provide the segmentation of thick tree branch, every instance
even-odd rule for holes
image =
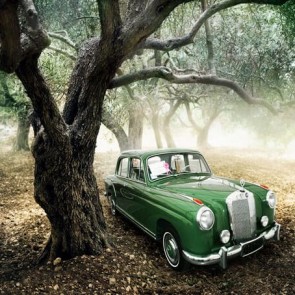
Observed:
[[[10,73],[14,72],[14,71],[18,64],[20,59],[21,50],[20,37],[20,29],[17,12],[18,5],[18,1],[7,1],[2,4],[0,10],[0,70]]]
[[[127,17],[128,21],[122,30],[122,35],[121,37],[124,43],[123,48],[123,52],[127,54],[134,51],[134,50],[141,41],[144,40],[160,27],[162,23],[173,10],[178,6],[183,3],[190,2],[194,0],[150,0],[146,6],[146,8],[138,12],[138,14],[131,19]]]
[[[121,29],[122,23],[120,15],[120,11],[119,2],[118,0],[97,0],[99,11],[100,20],[101,26],[101,38],[104,40],[110,39],[109,41],[114,42],[113,38],[117,37],[118,34],[120,29]]]
[[[149,38],[144,41],[140,46],[140,48],[155,49],[165,51],[170,51],[193,43],[195,37],[199,30],[206,21],[207,20],[216,13],[228,8],[233,7],[240,4],[251,4],[249,3],[262,4],[281,5],[290,0],[226,0],[221,2],[213,4],[204,11],[201,15],[188,34],[182,37],[179,37],[166,40],[162,40],[154,38]],[[187,2],[186,0],[182,2]]]
[[[145,80],[151,78],[161,78],[166,80],[172,83],[179,84],[205,84],[210,85],[221,86],[226,87],[231,89],[239,95],[243,100],[249,104],[256,104],[261,105],[265,107],[274,114],[278,113],[270,104],[260,99],[254,98],[249,94],[240,86],[235,82],[231,80],[226,79],[211,75],[197,75],[193,74],[187,75],[177,75],[172,72],[169,68],[163,67],[155,67],[149,69],[119,77],[113,79],[111,85],[110,83],[110,88],[115,88],[141,80]]]
[[[149,0],[129,0],[128,3],[127,7],[126,20],[128,22],[134,19],[140,13],[144,10]]]
[[[32,0],[19,0],[20,5],[19,10],[16,5],[12,5],[16,1],[6,1],[10,4],[9,9],[1,9],[1,14],[3,13],[5,18],[12,17],[10,25],[14,27],[7,27],[7,24],[1,27],[1,35],[11,38],[10,42],[4,43],[5,49],[12,50],[17,57],[15,59],[9,55],[3,56],[7,58],[10,65],[9,71],[15,71],[25,88],[28,95],[31,99],[35,114],[38,116],[51,141],[57,144],[65,144],[67,128],[61,116],[53,98],[38,68],[38,59],[41,53],[49,44],[49,39],[39,22],[38,15]],[[25,18],[25,26],[21,27],[22,32],[19,31],[19,19]],[[4,67],[1,59],[0,69]],[[0,47],[2,57],[3,51],[3,47]],[[1,17],[0,23],[3,23],[3,18]],[[0,40],[3,46],[3,38]],[[11,35],[11,31],[16,33]]]
[[[44,48],[45,48],[51,43],[46,33],[39,24],[37,13],[31,0],[23,0],[19,1],[13,0],[11,1],[6,1],[0,11],[0,30],[1,34],[0,53],[0,69],[10,73],[15,71],[21,61],[30,56],[40,54]],[[19,28],[19,12],[26,20],[26,27]],[[19,10],[17,3],[21,4]]]
[[[30,0],[20,0],[20,3],[24,12],[26,18],[27,24],[30,29],[34,31],[38,31],[41,27],[38,19],[38,15],[34,5],[32,1]]]
[[[59,111],[57,106],[38,68],[37,61],[37,55],[35,58],[27,59],[21,62],[20,65],[16,71],[16,74],[23,84],[29,97],[31,99],[35,114],[39,117],[42,124],[47,134],[53,143],[60,147],[61,149],[65,149],[65,143],[68,139],[67,132],[67,127],[62,118]]]
[[[216,75],[216,70],[214,60],[213,38],[213,37],[211,33],[211,26],[209,20],[210,19],[207,19],[204,24],[205,26],[206,42],[208,54],[208,66],[210,74],[215,75]],[[208,7],[207,0],[201,0],[202,12],[206,11],[207,7]]]
[[[145,69],[141,71],[128,74],[114,78],[110,84],[109,88],[111,89],[123,86],[137,81],[144,80],[151,78],[163,78],[168,75],[172,73],[170,69],[166,67],[162,66],[158,67],[155,67],[147,69]]]

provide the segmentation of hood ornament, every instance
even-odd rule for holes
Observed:
[[[245,180],[244,179],[240,179],[240,185],[242,189],[241,191],[244,191]]]

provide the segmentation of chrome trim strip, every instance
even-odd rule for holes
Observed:
[[[247,242],[232,246],[228,248],[224,246],[220,248],[220,250],[216,253],[211,254],[206,256],[199,256],[195,255],[183,250],[183,256],[186,260],[192,264],[199,265],[208,265],[220,263],[219,264],[224,270],[227,266],[228,259],[242,254],[243,246],[261,238],[264,240],[268,240],[272,238],[279,241],[280,229],[281,225],[276,222],[273,227],[266,232],[264,232],[254,239]]]

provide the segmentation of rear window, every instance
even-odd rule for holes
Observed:
[[[120,161],[119,165],[117,169],[117,174],[118,176],[127,177],[129,168],[128,170],[129,165],[128,165],[129,163],[128,158],[122,158]]]

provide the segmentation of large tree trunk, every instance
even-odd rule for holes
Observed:
[[[23,83],[32,101],[36,115],[40,118],[41,126],[40,130],[35,130],[36,136],[32,149],[35,160],[35,190],[34,195],[36,200],[45,211],[51,224],[51,235],[41,259],[52,260],[57,257],[68,258],[85,254],[99,254],[107,244],[106,226],[99,198],[99,193],[93,167],[96,141],[101,121],[103,99],[109,82],[114,75],[120,59],[107,58],[99,40],[94,40],[85,46],[81,58],[77,63],[72,75],[67,99],[64,110],[63,117],[60,116],[58,109],[37,66],[37,60],[32,59],[21,63],[17,71],[19,77]],[[89,67],[89,59],[95,54],[99,61],[96,65],[112,63],[101,71],[98,66]],[[91,78],[96,77],[96,84]]]
[[[210,129],[213,123],[219,115],[220,114],[222,110],[219,110],[215,109],[210,111],[212,111],[212,112],[209,117],[208,120],[203,128],[198,128],[197,130],[195,129],[198,135],[197,136],[197,146],[200,148],[207,148],[209,147],[208,138]]]
[[[35,158],[35,199],[45,211],[51,224],[51,236],[47,248],[49,252],[45,251],[42,258],[53,260],[57,257],[68,258],[84,254],[100,254],[106,243],[106,227],[99,198],[99,193],[93,169],[93,161],[95,148],[94,139],[89,145],[86,150],[82,151],[73,147],[69,149],[69,146],[61,151],[59,147],[55,147],[44,132],[39,133],[34,145],[33,154]]]
[[[208,140],[209,130],[210,126],[206,125],[205,127],[201,129],[197,135],[197,147],[201,149],[205,149],[209,147]]]

